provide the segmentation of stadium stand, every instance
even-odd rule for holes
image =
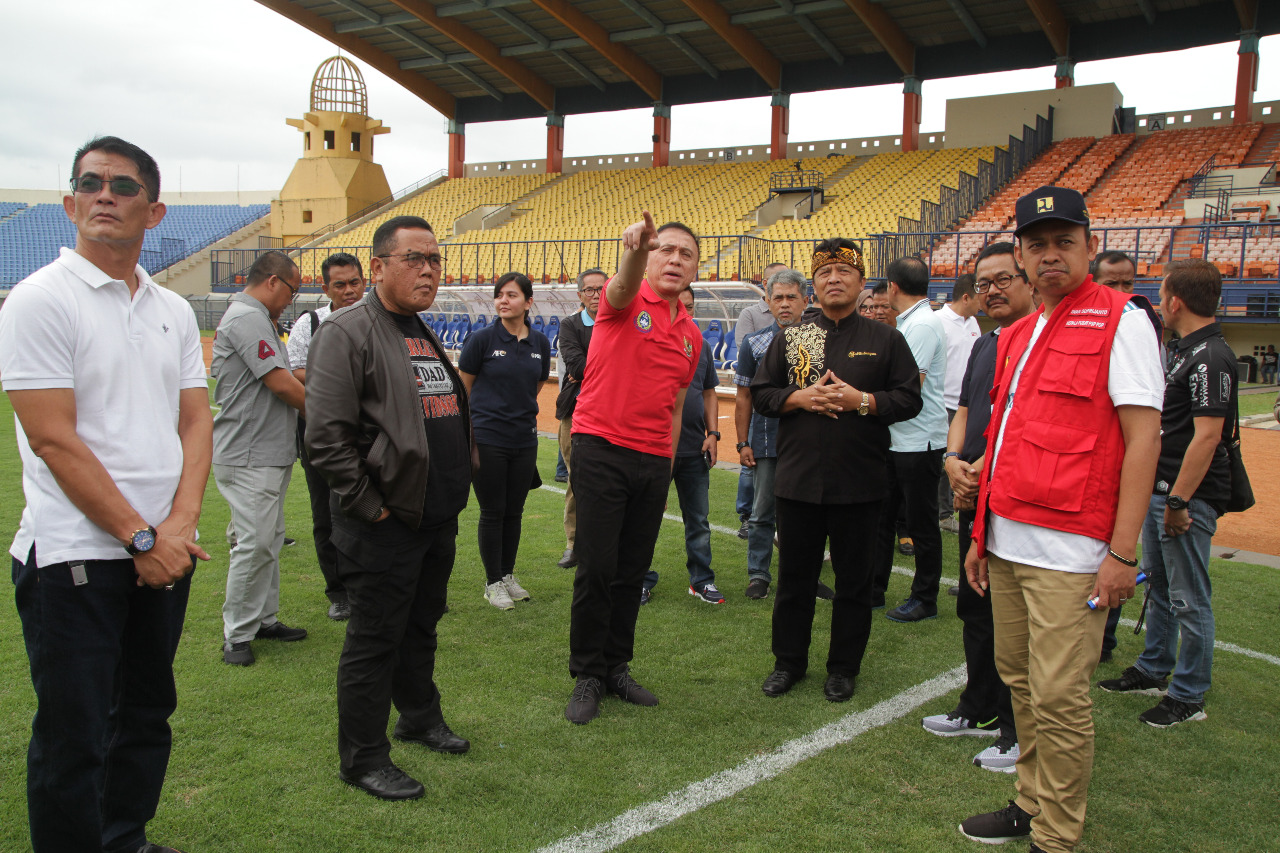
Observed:
[[[269,204],[252,205],[170,205],[161,224],[145,234],[141,264],[151,275],[217,240],[269,214]],[[60,204],[10,205],[0,205],[0,287],[10,287],[56,258],[60,247],[75,245],[75,230]]]
[[[304,276],[311,275],[316,282],[320,282],[320,265],[325,257],[334,251],[349,250],[368,268],[370,244],[377,227],[392,217],[404,215],[420,216],[432,225],[442,244],[451,236],[454,222],[467,213],[483,205],[511,204],[560,176],[541,174],[511,174],[447,180],[407,199],[393,208],[347,231],[337,234],[320,244],[318,251],[304,254],[299,260]]]

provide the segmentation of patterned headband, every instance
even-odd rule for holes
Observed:
[[[829,264],[838,262],[845,263],[859,270],[859,272],[865,275],[865,271],[862,253],[859,249],[855,248],[840,247],[833,253],[822,251],[815,252],[812,259],[811,277],[822,267]]]

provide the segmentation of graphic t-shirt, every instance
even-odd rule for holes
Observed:
[[[392,314],[404,336],[422,405],[429,455],[427,491],[420,528],[424,530],[454,518],[466,506],[470,484],[470,452],[465,422],[460,408],[461,390],[446,367],[418,317]]]

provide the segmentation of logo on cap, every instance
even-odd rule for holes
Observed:
[[[1037,213],[1053,212],[1054,208],[1054,201],[1052,197],[1043,197],[1038,199],[1037,200]]]

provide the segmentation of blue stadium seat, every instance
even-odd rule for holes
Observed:
[[[558,316],[552,316],[548,321],[542,333],[548,338],[550,345],[550,353],[554,358],[558,353],[558,340],[560,332],[560,322]]]
[[[545,334],[545,322],[542,315],[535,315],[532,324],[532,330]]]
[[[714,319],[707,322],[707,326],[703,334],[705,345],[712,347],[711,354],[714,359],[723,341],[723,333],[721,329],[720,321]]]
[[[728,370],[732,370],[736,369],[736,364],[738,351],[738,347],[736,339],[736,335],[732,329],[726,338],[726,342],[723,347],[719,365],[720,369]]]

